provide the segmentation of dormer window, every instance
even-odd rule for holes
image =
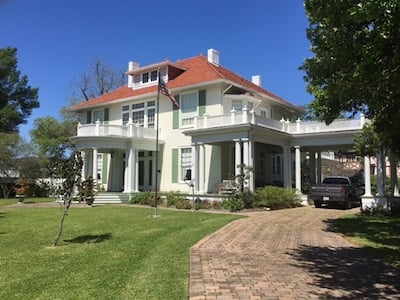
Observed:
[[[152,82],[157,81],[158,79],[158,72],[156,71],[151,71],[151,75],[150,78]]]
[[[155,82],[158,80],[158,74],[157,70],[154,70],[154,71],[142,73],[141,75],[142,79],[142,84],[145,84]]]
[[[142,83],[147,83],[149,80],[149,73],[143,73],[142,76]]]

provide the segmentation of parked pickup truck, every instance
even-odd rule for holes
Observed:
[[[341,205],[344,208],[348,209],[352,208],[354,202],[355,203],[360,204],[360,198],[363,193],[362,185],[358,183],[353,181],[348,177],[334,176],[330,177],[326,177],[321,184],[311,186],[310,197],[314,202],[315,207],[319,208],[323,204],[327,204],[332,203]]]

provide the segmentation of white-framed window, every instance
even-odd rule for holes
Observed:
[[[100,110],[98,110],[93,112],[94,122],[99,121],[102,123],[104,122],[104,109]]]
[[[127,124],[130,120],[135,124],[144,127],[153,128],[155,121],[155,102],[156,101],[152,100],[147,102],[143,102],[127,105],[122,106],[122,123],[123,125]]]
[[[240,99],[232,99],[231,102],[231,110],[240,111],[242,111],[245,105],[248,111],[252,110],[254,105],[252,102],[248,101],[244,101]]]
[[[130,114],[130,110],[129,105],[125,105],[123,106],[122,107],[122,121],[123,125],[127,124],[129,120]]]
[[[155,69],[154,71],[151,71],[150,74],[150,81],[153,82],[158,80],[158,73]]]
[[[198,92],[194,92],[192,93],[186,94],[182,94],[181,97],[180,106],[181,110],[180,119],[180,123],[182,127],[193,125],[194,119],[194,115],[195,117],[198,113],[197,108],[198,110]]]
[[[158,71],[156,70],[152,70],[154,71],[146,72],[142,73],[141,76],[141,82],[142,84],[153,83],[157,81],[158,79]]]
[[[272,157],[272,175],[275,176],[282,176],[283,172],[283,167],[282,154],[273,154]]]
[[[183,181],[186,175],[187,171],[187,170],[192,169],[192,148],[190,147],[186,148],[180,148],[180,181]]]
[[[241,100],[233,99],[231,103],[231,110],[240,111],[242,111],[243,105],[243,101]]]
[[[101,180],[102,169],[103,165],[103,155],[102,153],[98,153],[97,156],[97,177],[94,179]]]

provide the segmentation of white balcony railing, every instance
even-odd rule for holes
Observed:
[[[243,111],[233,111],[229,114],[217,116],[209,116],[206,114],[202,117],[194,117],[194,125],[195,129],[201,129],[221,127],[244,124],[252,124],[271,129],[292,134],[318,133],[325,132],[347,131],[354,130],[360,130],[365,121],[363,115],[360,119],[336,120],[327,126],[324,122],[312,121],[304,121],[297,120],[296,122],[292,122],[283,119],[279,121],[255,115],[253,111],[248,112],[245,108]]]
[[[194,117],[193,125],[195,129],[203,129],[232,126],[235,125],[252,124],[282,132],[284,132],[295,135],[300,134],[345,131],[356,130],[360,130],[365,122],[365,118],[345,120],[336,120],[329,125],[322,122],[310,121],[303,122],[299,120],[295,122],[290,122],[283,119],[279,121],[255,115],[253,111],[248,111],[245,109],[239,112],[233,111],[229,114],[214,116],[205,115],[201,117]],[[156,130],[152,128],[144,128],[131,123],[124,125],[108,125],[97,122],[94,124],[78,124],[77,137],[90,136],[110,136],[132,138],[131,137],[152,139],[156,139]]]
[[[119,137],[125,137],[130,138],[134,137],[139,138],[156,139],[156,131],[151,128],[146,128],[138,126],[132,123],[129,123],[125,125],[115,125],[101,124],[100,122],[96,122],[96,124],[78,124],[77,133],[77,137],[88,136],[105,136],[112,137],[110,136]]]

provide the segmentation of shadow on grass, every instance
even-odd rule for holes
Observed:
[[[71,243],[100,243],[111,239],[112,238],[112,234],[110,233],[104,233],[106,234],[94,235],[82,235],[68,240],[64,240],[64,242]]]
[[[346,296],[336,296],[328,291],[324,294],[317,295],[326,299],[399,299],[400,295],[400,285],[399,276],[400,270],[390,266],[360,248],[334,248],[307,246],[302,246],[294,252],[289,253],[297,261],[295,265],[300,268],[306,269],[309,274],[315,279],[313,284],[319,287],[322,294],[326,289],[331,290],[341,290]]]
[[[359,238],[369,241],[374,248],[370,247],[365,249],[375,252],[389,262],[400,267],[400,218],[396,217],[380,217],[357,215],[351,218],[342,218],[331,220],[327,220],[328,228],[329,231],[338,232],[350,237]]]

